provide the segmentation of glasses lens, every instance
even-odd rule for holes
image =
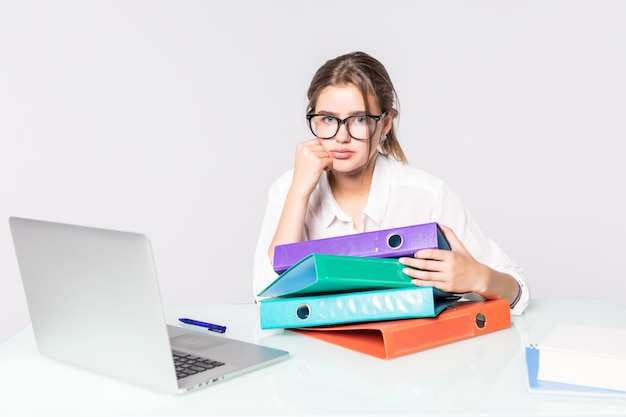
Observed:
[[[316,137],[324,139],[331,138],[337,133],[338,129],[338,119],[331,116],[323,115],[317,115],[310,118],[310,126],[313,133]]]
[[[376,130],[377,124],[377,118],[366,115],[358,116],[352,116],[346,119],[346,125],[349,135],[354,138],[360,140],[370,140]],[[328,139],[333,137],[338,133],[340,120],[336,117],[325,115],[315,115],[309,119],[310,126],[311,130],[316,137],[324,139]]]
[[[369,116],[362,115],[364,116],[352,116],[347,119],[348,132],[353,138],[361,140],[369,140],[373,135],[376,129],[377,124],[377,120]]]

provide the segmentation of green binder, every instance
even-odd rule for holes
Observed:
[[[312,254],[305,257],[284,272],[271,284],[257,295],[261,297],[288,297],[315,294],[327,294],[357,291],[413,287],[412,279],[401,271],[405,266],[399,263],[398,259],[392,258],[377,258],[322,254]]]

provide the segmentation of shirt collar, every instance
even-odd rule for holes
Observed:
[[[390,180],[389,182],[391,166],[388,158],[378,153],[373,174],[372,183],[368,200],[363,214],[380,227],[387,205]],[[321,201],[322,217],[323,223],[326,228],[330,227],[334,221],[351,221],[348,215],[343,212],[332,195],[332,191],[329,184],[327,174],[324,172],[319,181],[319,188]]]

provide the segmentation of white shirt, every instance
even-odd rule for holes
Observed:
[[[375,165],[369,197],[361,219],[361,230],[356,230],[350,217],[339,207],[332,194],[326,173],[323,173],[317,186],[310,197],[306,215],[303,240],[316,239],[432,222],[436,222],[450,227],[476,260],[498,271],[508,273],[518,281],[521,289],[520,299],[510,312],[515,315],[521,314],[529,303],[530,293],[521,268],[511,261],[495,242],[485,236],[455,194],[438,178],[422,170],[414,168],[394,159],[379,154]],[[253,288],[256,295],[277,278],[269,259],[267,252],[280,218],[293,175],[292,169],[277,179],[270,187],[267,205],[256,251],[253,275]],[[475,293],[466,298],[481,299]]]

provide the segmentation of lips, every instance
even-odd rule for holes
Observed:
[[[355,152],[348,150],[350,149],[336,149],[329,151],[329,152],[333,158],[338,159],[345,159],[350,158],[353,154]]]

